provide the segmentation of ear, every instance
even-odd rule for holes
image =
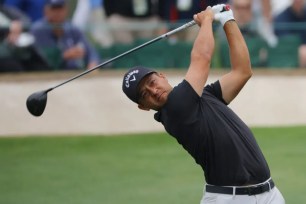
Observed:
[[[140,104],[138,104],[138,108],[142,110],[149,111],[151,109],[144,107],[146,106],[144,106]]]

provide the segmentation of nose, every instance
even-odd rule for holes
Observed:
[[[148,85],[147,89],[149,92],[151,96],[156,96],[158,92],[157,88],[155,87],[149,87]]]

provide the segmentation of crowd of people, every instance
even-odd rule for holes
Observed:
[[[279,9],[280,2],[273,0],[209,0],[205,1],[191,0],[93,0],[79,0],[75,1],[63,0],[0,0],[0,72],[58,70],[89,69],[96,66],[104,60],[103,53],[97,52],[96,46],[110,48],[116,44],[130,44],[136,39],[150,39],[166,32],[192,19],[192,15],[208,7],[221,3],[226,3],[230,4],[235,14],[235,18],[244,36],[252,38],[259,38],[272,48],[278,45],[280,37],[286,35],[293,35],[300,39],[300,44],[297,50],[299,67],[306,67],[306,29],[304,25],[306,21],[306,5],[305,0],[288,0],[282,1],[283,8]],[[193,42],[196,36],[198,27],[194,26],[177,34],[173,37],[182,41]],[[262,59],[253,66],[265,66]],[[268,56],[261,53],[259,59]],[[219,37],[221,44],[223,37]]]

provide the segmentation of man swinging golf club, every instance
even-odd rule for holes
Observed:
[[[177,86],[173,87],[168,83],[166,76],[151,69],[140,66],[130,69],[123,78],[123,92],[143,110],[155,110],[155,120],[162,123],[169,134],[175,138],[203,169],[206,181],[205,192],[200,204],[208,204],[212,203],[221,204],[229,203],[234,204],[281,204],[285,203],[284,199],[271,178],[269,167],[252,133],[245,123],[227,106],[237,95],[252,75],[248,50],[243,37],[234,19],[232,11],[228,8],[223,13],[220,9],[215,12],[209,6],[206,10],[194,15],[194,19],[200,27],[198,35],[195,40],[191,54],[191,62],[184,79]],[[212,26],[214,20],[222,23],[228,41],[232,66],[230,71],[212,84],[205,86],[208,77],[212,55],[214,51],[214,40]],[[226,5],[216,5],[221,8]]]

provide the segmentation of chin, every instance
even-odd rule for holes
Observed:
[[[167,100],[167,97],[164,97],[159,101],[158,106],[161,107],[165,104],[166,104]]]

